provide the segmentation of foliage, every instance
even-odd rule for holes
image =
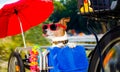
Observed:
[[[21,34],[17,34],[19,35],[11,36],[4,38],[0,39],[0,59],[8,60],[10,53],[14,50],[15,50],[16,47],[22,47],[25,45],[23,43]],[[29,30],[25,32],[25,38],[27,47],[28,46],[32,46],[36,45],[36,44],[41,46],[44,45],[50,45],[50,43],[42,36],[42,32],[41,25],[37,25],[39,26],[34,27]]]
[[[62,3],[58,2],[54,2],[54,13],[51,15],[50,20],[54,22],[60,21],[58,20],[65,16],[66,11],[65,13],[65,11],[66,9]],[[62,13],[62,14],[61,15],[61,13]]]
[[[61,18],[66,17],[71,17],[71,19],[67,26],[69,27],[67,27],[68,29],[67,30],[73,29],[76,30],[77,33],[82,32],[89,34],[90,33],[87,28],[87,18],[84,17],[77,13],[79,12],[77,0],[66,0],[66,3],[64,3],[64,0],[61,0],[62,3],[58,2],[54,2],[55,8],[54,13],[51,15],[50,20],[55,21],[53,22],[58,22]],[[100,32],[98,31],[102,28],[98,26],[101,26],[96,24],[97,28],[96,32],[97,31],[98,34]],[[92,24],[95,24],[95,22],[92,22]]]
[[[39,25],[35,27],[30,30],[31,31],[26,32],[25,36],[26,34],[26,42],[31,44],[28,44],[31,45],[32,43],[32,45],[36,44],[41,45],[49,45],[50,44],[42,35],[42,30],[41,25]]]
[[[84,19],[76,13],[78,13],[77,2],[77,0],[66,0],[66,4],[65,4],[58,2],[54,2],[55,8],[54,13],[51,15],[50,20],[53,20],[55,22],[59,21],[61,18],[66,17],[71,17],[71,20],[68,24],[68,31],[70,29],[74,29],[79,32],[83,30],[85,31],[86,29],[85,27],[84,24],[85,26],[84,21]],[[84,28],[85,28],[85,29],[82,29]],[[80,22],[81,21],[83,22]]]

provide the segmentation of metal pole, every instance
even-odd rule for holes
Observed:
[[[22,23],[19,16],[18,17],[18,12],[15,8],[14,11],[17,16],[18,20],[20,24],[21,34],[22,32],[22,37],[24,45],[24,48],[26,48],[26,44],[24,34],[23,30]],[[25,52],[28,59],[29,56],[26,50]]]
[[[23,41],[24,45],[24,48],[26,48],[26,43],[23,30],[22,23],[18,15],[18,19],[20,23],[20,25],[22,36]]]
[[[19,16],[18,15],[19,24],[20,22],[20,27],[22,35],[23,42],[24,44],[24,48],[26,48],[26,43],[24,34],[23,30],[22,23]],[[29,57],[28,53],[29,52],[25,51],[27,58]]]

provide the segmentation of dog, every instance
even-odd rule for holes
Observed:
[[[85,70],[83,71],[86,72],[88,71],[84,71],[87,70],[88,62],[87,62],[88,60],[87,59],[84,51],[85,51],[83,47],[81,46],[77,46],[76,44],[72,43],[71,44],[68,40],[67,32],[66,31],[67,27],[67,23],[70,21],[70,17],[66,17],[68,18],[63,18],[59,20],[59,21],[55,23],[45,24],[42,26],[43,36],[51,40],[50,43],[51,41],[52,46],[48,48],[46,48],[48,49],[42,52],[42,53],[45,57],[47,56],[48,58],[43,58],[43,63],[45,63],[45,64],[42,65],[46,65],[48,64],[49,65],[44,67],[52,66],[53,68],[49,71],[52,72],[59,72],[63,71],[66,72],[67,70],[71,72],[70,70],[71,68],[72,72],[77,72],[75,71],[79,72],[77,71],[83,72],[82,70]],[[85,65],[86,66],[81,66],[81,65]],[[46,62],[47,62],[49,63],[46,64]],[[47,61],[45,60],[47,59]],[[78,60],[78,64],[77,62]],[[83,68],[80,68],[81,67]]]
[[[42,26],[43,36],[49,39],[52,44],[52,47],[56,46],[61,48],[66,45],[69,45],[72,49],[74,46],[74,44],[73,43],[69,43],[68,41],[68,37],[66,31],[67,27],[67,23],[70,22],[70,17],[65,17],[67,18],[63,18],[58,21],[59,22],[49,24],[45,24]]]

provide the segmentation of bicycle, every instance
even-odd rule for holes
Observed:
[[[91,31],[95,36],[97,44],[95,48],[92,52],[90,58],[90,62],[88,72],[114,72],[118,71],[120,72],[120,59],[119,55],[120,53],[116,51],[119,51],[120,47],[120,32],[119,34],[120,30],[120,26],[117,26],[107,31],[102,38],[98,41],[96,33],[92,30],[92,26],[89,22],[89,20],[99,21],[100,22],[104,22],[102,21],[108,22],[108,20],[116,20],[116,22],[119,22],[120,16],[119,18],[120,7],[119,2],[120,4],[120,0],[78,0],[78,4],[79,12],[80,12],[79,14],[83,16],[88,18],[88,22],[87,23],[89,31]]]
[[[106,71],[108,72],[108,63],[112,63],[109,66],[113,68],[112,66],[114,66],[114,65],[119,67],[119,65],[120,64],[115,65],[115,63],[119,63],[119,56],[117,57],[118,61],[112,64],[113,63],[109,61],[113,59],[113,56],[115,56],[116,59],[116,56],[114,54],[115,52],[114,48],[115,49],[119,49],[120,33],[119,34],[120,28],[120,26],[118,26],[110,30],[98,41],[96,34],[96,32],[95,34],[93,30],[90,28],[93,27],[89,24],[89,20],[102,21],[107,21],[107,19],[111,19],[110,20],[114,19],[118,21],[120,19],[118,14],[119,14],[119,9],[120,11],[119,6],[120,0],[114,0],[116,1],[112,3],[112,0],[110,3],[110,0],[106,0],[109,3],[103,2],[102,1],[106,1],[105,0],[90,0],[92,1],[84,0],[86,1],[86,5],[84,6],[83,2],[85,2],[81,0],[82,1],[81,4],[83,5],[79,6],[79,7],[81,11],[81,15],[82,15],[88,18],[88,27],[90,31],[92,31],[96,38],[97,44],[95,48],[92,52],[90,58],[90,62],[88,72],[99,72],[104,71],[102,72]],[[27,58],[31,56],[24,55],[27,56],[23,58],[22,55],[20,55],[22,51],[29,51],[33,48],[31,47],[27,47],[29,48],[16,48],[16,50],[11,54],[8,64],[8,72],[25,72],[25,68],[31,69],[30,68],[30,63]],[[43,63],[40,63],[38,71],[39,69],[42,72],[48,72],[46,71],[50,68],[52,68],[45,65],[47,65],[46,63],[48,62],[43,62],[43,60],[46,61],[46,55],[49,53],[46,53],[43,57],[41,53],[42,52],[38,53],[42,58],[39,61]],[[88,3],[91,2],[91,4]],[[104,16],[104,17],[101,16],[105,15]],[[40,50],[39,47],[38,50]],[[109,7],[111,6],[112,8]],[[79,0],[77,0],[79,1],[81,1]],[[97,2],[99,1],[101,2]],[[43,66],[44,64],[45,66]],[[107,66],[107,70],[106,68]],[[117,68],[119,69],[120,69],[120,68]],[[99,4],[96,4],[97,3]],[[100,7],[101,6],[103,7]]]

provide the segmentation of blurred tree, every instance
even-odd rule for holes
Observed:
[[[10,53],[14,50],[15,50],[16,47],[23,47],[24,46],[23,43],[21,34],[19,34],[17,35],[8,37],[0,39],[0,59],[7,60],[8,60]],[[50,45],[49,41],[42,36],[42,30],[41,25],[37,25],[39,26],[34,27],[29,30],[25,32],[25,38],[27,47],[28,46],[32,46],[37,45],[41,46],[46,45]]]
[[[26,39],[26,43],[29,45],[33,45],[37,44],[41,46],[44,45],[50,45],[49,41],[46,40],[48,39],[45,39],[42,35],[42,30],[41,25],[38,25],[38,26],[31,28],[30,31],[29,31],[25,33]]]
[[[68,24],[68,29],[67,30],[71,29],[75,29],[77,33],[82,32],[84,32],[88,34],[89,33],[90,33],[87,28],[87,24],[86,21],[87,23],[87,18],[85,18],[79,14],[78,15],[79,10],[77,6],[78,6],[77,3],[78,5],[77,0],[60,0],[60,2],[56,1],[58,2],[54,2],[55,8],[54,13],[51,15],[50,20],[56,22],[60,20],[60,19],[64,17],[69,17],[67,16],[71,17],[71,20]],[[96,30],[97,32],[98,34],[101,27],[97,27],[98,30]],[[95,24],[94,21],[93,24]]]
[[[66,7],[61,3],[57,1],[58,2],[54,2],[54,12],[49,19],[50,20],[54,22],[56,22],[60,20],[58,19],[62,19],[61,18],[66,16]]]
[[[54,3],[55,9],[53,14],[51,15],[50,20],[56,22],[58,22],[61,18],[65,17],[69,17],[67,16],[71,17],[71,20],[68,24],[68,31],[70,29],[74,29],[78,32],[82,31],[86,31],[88,30],[84,27],[86,27],[85,24],[85,19],[82,18],[84,17],[82,17],[77,14],[78,12],[77,4],[77,0],[67,0],[65,1],[66,3],[65,2],[64,4],[64,0],[61,0],[61,3],[57,1],[55,2]]]

